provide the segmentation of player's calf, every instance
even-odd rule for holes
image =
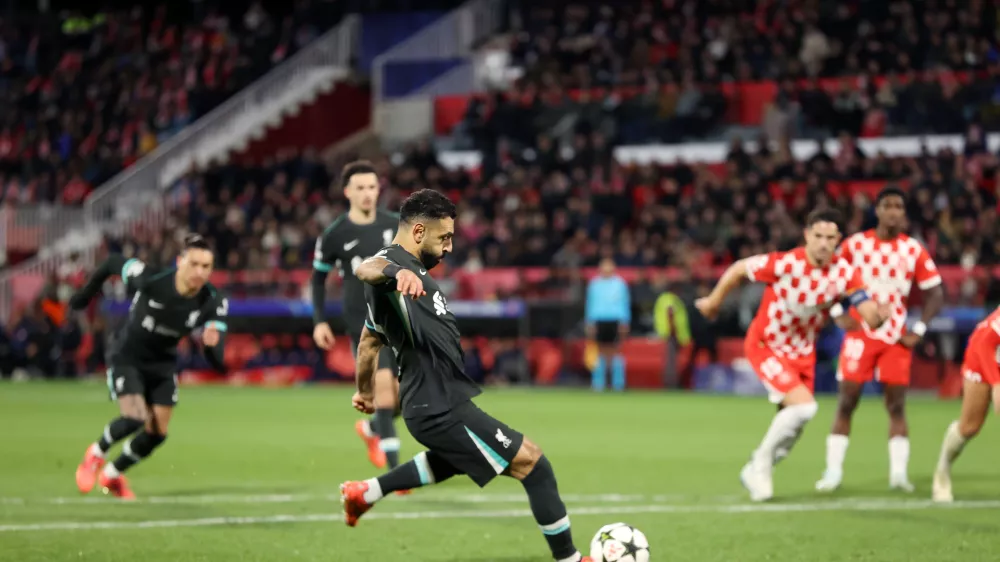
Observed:
[[[560,496],[556,479],[552,466],[539,447],[525,438],[517,454],[511,463],[506,474],[520,480],[528,496],[532,512],[547,542],[554,558],[559,561],[574,562],[580,560],[582,556],[573,544],[569,517],[565,506]]]

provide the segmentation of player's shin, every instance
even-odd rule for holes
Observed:
[[[790,449],[788,445],[794,441],[803,428],[816,414],[818,407],[814,401],[787,406],[776,414],[763,439],[758,447],[754,452],[754,463],[759,466],[768,467],[773,466],[776,454],[783,445]]]
[[[399,459],[400,441],[396,433],[394,422],[395,408],[378,408],[372,418],[371,423],[373,432],[380,437],[379,447],[385,454],[390,469],[396,468],[399,464]]]
[[[114,462],[105,466],[105,475],[109,478],[116,478],[131,467],[152,454],[155,449],[161,445],[166,439],[166,435],[154,434],[144,430],[139,433],[123,447],[122,452]]]
[[[367,480],[368,489],[364,494],[364,500],[369,504],[373,504],[392,492],[417,488],[443,482],[457,473],[449,463],[431,451],[426,451],[418,454],[413,459],[378,477]]]
[[[951,466],[961,453],[968,440],[961,432],[958,421],[953,421],[947,428],[942,444],[937,466],[938,470],[945,471],[950,471]]]
[[[101,436],[96,442],[96,451],[93,451],[99,456],[103,457],[115,443],[134,433],[143,427],[144,423],[142,420],[122,416],[113,420],[106,425]]]
[[[554,472],[547,458],[542,454],[530,473],[521,481],[528,496],[531,510],[547,541],[554,558],[560,561],[578,561],[581,556],[573,544],[569,519],[566,508],[560,497]]]

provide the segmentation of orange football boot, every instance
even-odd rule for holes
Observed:
[[[91,492],[98,478],[98,474],[105,464],[106,459],[95,454],[94,450],[95,446],[92,445],[87,448],[83,459],[76,469],[76,481],[79,491],[84,494]]]
[[[383,469],[387,463],[386,454],[379,448],[380,438],[375,435],[369,436],[365,430],[366,420],[358,420],[355,425],[356,432],[365,443],[368,450],[368,457],[370,461],[376,468]]]
[[[341,502],[344,509],[345,521],[348,526],[352,527],[356,526],[359,518],[370,509],[373,505],[366,502],[364,498],[364,493],[370,488],[366,482],[356,481],[348,481],[340,485],[341,495]]]
[[[116,478],[110,478],[102,471],[99,477],[99,483],[105,494],[110,494],[127,501],[133,501],[137,498],[132,491],[125,476],[121,475]]]

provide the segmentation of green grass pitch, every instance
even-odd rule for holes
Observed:
[[[530,515],[522,488],[513,480],[499,479],[482,491],[463,478],[382,502],[352,530],[342,524],[336,490],[340,481],[375,476],[354,429],[347,387],[257,388],[183,388],[168,441],[153,457],[129,473],[139,502],[123,505],[96,492],[81,498],[72,475],[84,450],[116,412],[99,383],[5,383],[0,392],[0,560],[28,561],[382,561],[528,562],[549,560],[545,543]],[[540,444],[553,463],[571,514],[576,542],[583,549],[600,525],[621,520],[640,528],[650,537],[653,561],[959,561],[995,560],[1000,546],[1000,456],[992,423],[968,448],[955,469],[956,505],[937,507],[928,502],[931,473],[945,426],[958,415],[959,403],[914,397],[910,404],[912,443],[911,478],[919,489],[911,496],[887,491],[886,420],[879,400],[867,398],[858,414],[847,461],[844,487],[836,495],[820,496],[811,489],[823,466],[825,436],[833,413],[833,400],[827,399],[790,458],[775,471],[776,500],[766,505],[749,504],[736,474],[768,425],[774,409],[762,398],[640,393],[595,395],[583,390],[488,390],[476,402]],[[419,451],[401,424],[404,459]]]

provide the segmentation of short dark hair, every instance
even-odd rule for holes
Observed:
[[[183,252],[192,249],[198,249],[211,251],[211,247],[205,238],[201,234],[195,233],[189,233],[184,237],[183,244]]]
[[[403,201],[400,210],[400,222],[412,223],[417,219],[425,219],[440,220],[446,218],[454,219],[457,215],[456,206],[447,196],[433,189],[422,189],[413,193]]]
[[[361,174],[376,173],[374,165],[369,160],[355,160],[357,161],[350,162],[343,167],[341,174],[341,187],[346,188],[354,175]]]
[[[844,229],[843,225],[844,223],[843,216],[838,210],[830,208],[825,208],[823,209],[817,209],[809,213],[806,219],[805,227],[809,228],[818,223],[825,222],[833,222],[842,233]]]
[[[906,193],[898,186],[894,184],[889,184],[880,191],[877,195],[874,202],[875,206],[879,205],[883,199],[892,196],[898,196],[903,200],[904,206],[906,202]]]

